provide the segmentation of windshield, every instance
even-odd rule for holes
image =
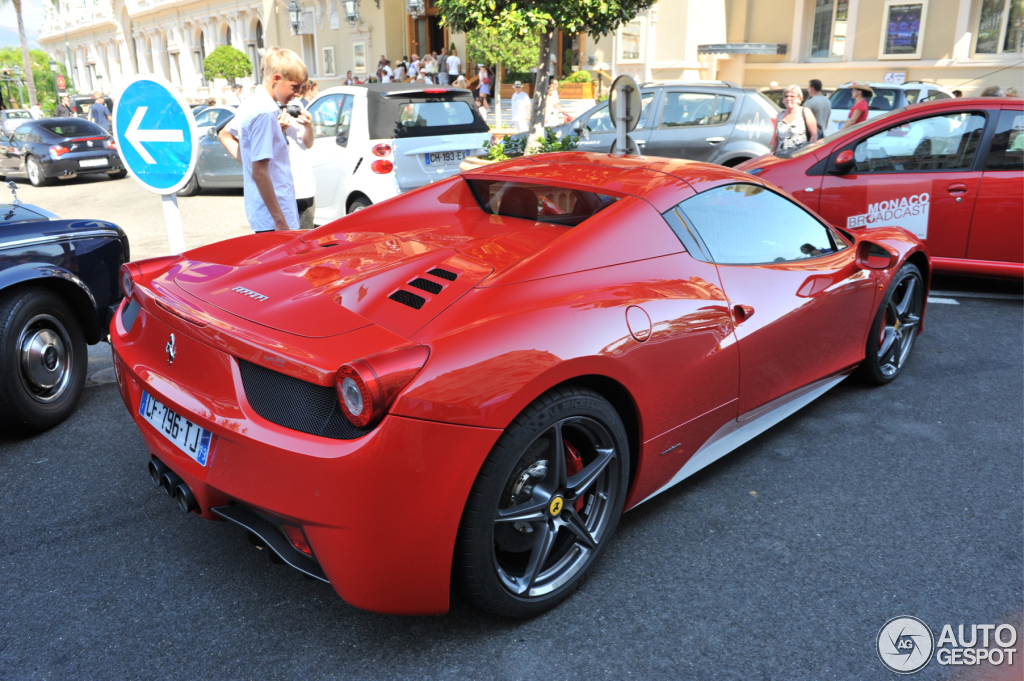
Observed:
[[[31,115],[29,111],[9,110],[6,113],[6,117],[9,119],[30,119]]]
[[[887,112],[868,121],[864,121],[844,129],[835,132],[813,143],[809,144],[794,151],[777,151],[774,155],[779,158],[787,159],[792,158],[799,157],[818,148],[826,142],[832,142],[858,133],[860,129],[870,122],[873,124],[876,122],[906,111],[906,106],[889,112]]]
[[[567,226],[575,226],[617,201],[614,197],[578,190],[524,182],[515,182],[496,180],[467,180],[482,209],[492,215],[515,217],[537,222],[550,223]]]
[[[868,103],[869,109],[875,110],[890,111],[899,103],[899,89],[891,88],[873,88],[874,94]],[[830,98],[831,105],[833,110],[837,109],[846,110],[851,109],[855,103],[853,99],[852,88],[842,88],[835,91]]]
[[[46,121],[39,122],[39,127],[61,137],[92,136],[107,136],[106,132],[98,126],[90,122],[81,120],[77,121],[69,121],[66,119],[57,119],[52,122]]]

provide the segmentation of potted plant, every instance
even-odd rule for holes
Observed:
[[[595,88],[589,71],[583,70],[579,70],[574,72],[562,81],[559,88],[559,96],[563,99],[595,99]]]

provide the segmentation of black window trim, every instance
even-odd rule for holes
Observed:
[[[678,220],[694,240],[691,247],[675,228],[673,231],[693,258],[719,266],[744,267],[789,265],[793,263],[803,263],[833,256],[854,246],[857,240],[853,239],[847,244],[846,234],[838,230],[822,220],[801,203],[760,183],[740,181],[719,185],[689,197],[661,215],[671,226],[673,221]],[[703,241],[695,224],[686,214],[682,207],[688,201],[705,193],[737,185],[749,185],[758,187],[779,197],[795,206],[824,228],[829,237],[834,250],[837,246],[837,239],[844,243],[846,248],[835,250],[831,253],[795,260],[780,262],[738,263],[720,263],[713,258]]]
[[[1004,111],[1012,112],[1018,115],[1024,115],[1024,110],[1013,108],[1003,107],[992,112],[997,115],[991,116],[981,143],[979,146],[985,150],[985,154],[980,154],[976,162],[974,170],[981,172],[1019,172],[1021,171],[991,170],[986,170],[987,161],[991,151],[991,147],[994,141],[999,119]]]
[[[994,110],[982,109],[978,110],[970,109],[939,112],[930,112],[925,115],[904,119],[887,127],[875,130],[851,141],[841,147],[836,148],[829,156],[825,174],[835,175],[840,174],[835,165],[835,158],[842,152],[847,150],[854,151],[857,145],[868,138],[912,122],[928,118],[965,113],[981,115],[986,119],[981,139],[975,152],[975,157],[968,168],[960,170],[938,169],[927,169],[908,171],[903,170],[881,171],[869,171],[857,174],[887,175],[893,174],[949,172],[973,172],[982,170],[984,166],[984,159],[988,157],[979,153],[983,148],[987,149],[994,134],[993,117],[988,115]]]

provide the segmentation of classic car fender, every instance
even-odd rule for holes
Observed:
[[[78,319],[88,343],[93,344],[99,341],[106,332],[106,323],[114,310],[100,310],[94,296],[87,285],[73,273],[66,269],[46,262],[26,262],[0,270],[0,293],[15,286],[31,283],[45,287],[55,292],[68,302],[68,306]]]

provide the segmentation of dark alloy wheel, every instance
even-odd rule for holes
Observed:
[[[26,161],[26,171],[29,179],[32,185],[38,187],[46,186],[49,181],[46,177],[40,163],[35,157],[29,156]]]
[[[122,179],[128,175],[128,171],[124,168],[107,174],[112,179]]]
[[[539,614],[555,606],[575,589],[606,546],[620,518],[628,485],[629,457],[626,432],[615,409],[598,394],[581,388],[561,388],[546,394],[530,405],[506,430],[489,455],[475,483],[463,515],[454,561],[466,597],[482,610],[510,617],[523,617]]]
[[[84,386],[87,367],[87,352],[85,338],[77,320],[60,298],[52,292],[42,289],[16,290],[0,298],[0,431],[29,433],[42,431],[55,425],[70,415],[80,399]]]
[[[894,380],[900,374],[908,359],[919,332],[926,293],[920,270],[913,264],[907,263],[899,271],[890,285],[869,333],[865,360],[861,367],[861,374],[866,380],[879,384],[885,384]]]

